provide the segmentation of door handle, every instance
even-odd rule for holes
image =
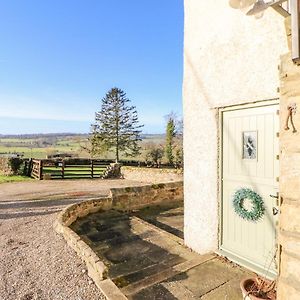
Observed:
[[[272,198],[279,199],[279,196],[278,195],[274,195],[270,194],[269,196]]]
[[[275,207],[273,207],[272,210],[274,216],[278,214],[279,213],[279,209],[278,209]]]

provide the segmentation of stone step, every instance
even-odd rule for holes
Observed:
[[[136,282],[134,282],[122,288],[121,291],[127,296],[131,296],[134,294],[136,294],[143,289],[147,288],[154,285],[166,280],[174,276],[184,272],[209,260],[210,260],[216,257],[212,254],[208,254],[199,257],[199,255],[197,259],[190,260],[165,269],[159,272],[142,279]]]
[[[179,264],[183,262],[184,260],[180,257],[171,257],[168,255],[166,255],[170,257],[166,257],[159,263],[154,263],[152,260],[152,265],[147,266],[144,268],[141,267],[141,265],[134,271],[132,271],[125,275],[112,278],[113,282],[120,288],[122,288],[126,286],[142,280],[154,274],[162,272],[162,271]]]

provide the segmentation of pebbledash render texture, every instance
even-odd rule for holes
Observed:
[[[280,200],[280,215],[277,227],[278,245],[278,300],[293,300],[300,299],[300,83],[300,67],[292,63],[290,51],[290,18],[285,18],[269,8],[261,19],[249,18],[239,11],[230,8],[227,1],[209,1],[185,0],[184,75],[183,89],[184,111],[184,166],[185,243],[200,254],[218,250],[218,232],[220,228],[218,210],[220,203],[218,199],[220,194],[218,174],[219,170],[218,115],[218,108],[227,106],[271,99],[279,99],[280,105],[279,159],[280,163],[279,190]],[[297,111],[293,118],[297,133],[284,129],[287,115],[287,106],[296,103]]]

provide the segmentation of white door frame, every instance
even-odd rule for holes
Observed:
[[[279,98],[275,98],[277,99],[272,99],[250,102],[243,104],[238,104],[230,106],[222,107],[218,107],[218,120],[219,124],[218,129],[219,130],[218,135],[218,220],[219,218],[218,227],[218,249],[216,253],[222,256],[225,256],[232,261],[236,263],[261,275],[263,275],[270,279],[274,279],[278,274],[266,274],[265,270],[264,270],[257,266],[253,262],[252,264],[242,259],[241,260],[237,258],[237,255],[231,255],[225,251],[221,250],[222,238],[222,230],[223,226],[222,222],[223,220],[222,216],[223,212],[223,196],[223,184],[222,180],[223,168],[223,116],[224,112],[242,109],[271,106],[279,104]],[[279,245],[277,239],[276,244],[278,249]],[[278,269],[278,261],[277,263],[277,271]],[[278,227],[276,229],[278,232]]]

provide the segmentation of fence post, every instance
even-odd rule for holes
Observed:
[[[65,162],[63,159],[62,162],[61,167],[62,179],[64,179],[64,174],[65,166]]]
[[[28,162],[27,174],[25,175],[30,176],[31,176],[32,168],[33,160],[31,157]]]
[[[39,180],[42,180],[43,178],[43,162],[41,159],[39,162]]]
[[[94,176],[94,162],[92,158],[91,160],[91,177],[93,180]]]
[[[29,161],[28,160],[24,160],[24,167],[22,173],[22,175],[26,176],[28,173],[28,169]]]

